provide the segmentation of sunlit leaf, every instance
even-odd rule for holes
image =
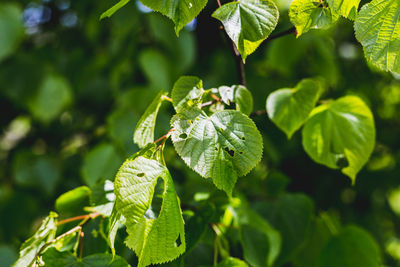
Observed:
[[[261,42],[266,39],[275,28],[277,24],[279,16],[279,12],[273,1],[269,0],[244,0],[227,3],[218,8],[212,15],[215,18],[221,21],[228,35],[235,44],[244,61],[247,56],[254,52]]]
[[[359,98],[355,96],[346,96],[317,107],[312,111],[309,118],[305,124],[302,132],[304,149],[313,160],[319,163],[335,169],[340,168],[343,173],[350,177],[354,184],[356,175],[367,161],[373,150],[375,143],[375,127],[372,113],[366,104]]]
[[[142,156],[137,157],[126,161],[122,166],[117,174],[115,182],[116,206],[117,211],[125,217],[128,236],[126,240],[126,245],[134,250],[139,258],[139,262],[138,266],[146,266],[152,264],[158,264],[173,260],[184,252],[186,245],[183,220],[178,197],[177,197],[172,179],[167,168],[154,160],[148,159]],[[160,179],[163,183],[163,191],[161,196],[162,202],[158,217],[154,217],[155,209],[154,204],[155,192],[155,188]]]
[[[152,9],[161,13],[169,18],[174,22],[175,26],[175,31],[178,36],[180,31],[186,24],[187,24],[193,20],[200,12],[205,6],[208,0],[172,0],[168,1],[152,0],[141,0],[142,3]]]
[[[295,25],[297,32],[297,38],[311,29],[325,29],[329,27],[337,20],[339,16],[330,9],[325,1],[315,0],[294,0],[290,6],[289,11],[289,15],[291,22]]]
[[[353,20],[355,19],[357,15],[357,11],[359,4],[361,0],[326,0],[329,5],[330,9],[342,16],[350,19]]]
[[[163,100],[161,96],[166,95],[166,92],[160,91],[148,107],[138,122],[136,126],[133,139],[136,144],[141,148],[145,146],[145,145],[154,141],[154,132],[156,121],[157,116]]]
[[[358,15],[354,25],[356,38],[363,45],[366,58],[374,65],[383,70],[387,71],[391,71],[396,73],[400,73],[400,15],[400,2],[397,0],[374,0],[363,6]]]
[[[88,187],[84,186],[80,186],[63,194],[56,199],[55,205],[56,211],[60,213],[76,213],[83,212],[83,207],[87,205],[89,205],[89,200],[91,192],[91,191]]]
[[[197,102],[201,96],[204,91],[202,81],[198,77],[190,76],[181,76],[175,83],[172,90],[171,95],[172,100],[174,108],[178,112],[185,107],[191,106]]]
[[[307,120],[308,116],[315,106],[320,93],[320,82],[309,79],[304,79],[293,88],[288,88],[280,89],[270,94],[267,99],[266,108],[268,114],[270,118],[281,130],[285,132],[288,138],[290,139],[294,132],[298,130],[303,124]]]
[[[238,176],[246,175],[261,160],[262,152],[262,138],[253,121],[238,111],[229,110],[219,111],[210,116],[199,109],[195,108],[191,108],[183,111],[172,118],[171,125],[176,128],[172,135],[172,140],[176,150],[186,164],[202,176],[206,178],[212,178],[215,185],[229,194],[231,194]]]
[[[55,237],[57,226],[56,228],[57,222],[57,214],[53,212],[50,212],[49,216],[44,219],[39,229],[35,233],[35,234],[23,243],[20,249],[19,257],[17,261],[13,265],[13,267],[22,267],[31,266],[33,263],[37,255],[40,251],[43,246],[44,245]]]

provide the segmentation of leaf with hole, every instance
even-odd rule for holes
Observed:
[[[115,178],[116,210],[125,217],[128,236],[125,242],[128,247],[134,250],[140,260],[138,266],[146,266],[152,264],[158,264],[170,261],[176,258],[184,252],[186,247],[185,242],[184,223],[178,198],[175,191],[173,181],[167,168],[155,160],[149,159],[139,156],[133,159],[128,159],[121,167]],[[155,215],[155,198],[160,197],[162,202],[159,208],[159,214],[157,218]],[[162,183],[160,196],[155,194],[157,181]]]
[[[366,58],[374,65],[383,70],[390,71],[400,74],[400,25],[399,21],[400,17],[400,2],[397,0],[373,0],[361,8],[354,25],[356,38],[363,46]]]
[[[236,110],[240,111],[246,115],[250,115],[253,109],[253,98],[251,93],[245,86],[239,85],[234,85],[230,87],[228,86],[222,86],[218,88],[219,95],[220,95],[222,100],[225,104],[230,105],[232,101],[233,102],[235,103]]]
[[[331,26],[340,17],[330,9],[325,1],[315,0],[294,0],[291,4],[289,9],[289,13],[290,21],[295,25],[298,37],[307,32],[311,29],[325,29]]]
[[[206,178],[212,178],[213,181],[217,188],[224,190],[229,196],[231,194],[238,176],[246,175],[261,160],[262,154],[262,137],[253,121],[239,111],[229,110],[219,111],[209,116],[202,110],[196,108],[192,108],[183,111],[177,114],[172,118],[171,123],[175,130],[172,134],[172,140],[176,150],[186,164],[202,176]]]
[[[150,143],[154,141],[154,131],[157,117],[159,109],[160,109],[163,98],[167,93],[160,91],[148,107],[138,122],[136,126],[133,139],[136,144],[141,148]]]
[[[356,175],[367,161],[373,150],[375,143],[375,129],[373,116],[367,105],[359,98],[355,96],[346,96],[317,107],[312,111],[309,118],[305,124],[302,133],[302,140],[304,149],[311,158],[318,163],[323,164],[331,168],[340,168],[343,173],[350,177],[354,184]]]
[[[227,3],[218,8],[212,15],[215,18],[221,21],[224,26],[226,32],[230,38],[235,44],[243,59],[245,62],[246,57],[255,51],[262,41],[266,39],[275,28],[277,24],[279,16],[279,11],[273,1],[269,0],[244,0]]]
[[[320,82],[309,79],[304,79],[293,88],[286,88],[275,91],[268,96],[266,104],[266,109],[269,117],[281,130],[285,132],[289,140],[296,131],[302,126],[315,106],[320,94],[321,89]]]
[[[192,106],[198,103],[201,98],[202,94],[204,93],[202,81],[198,77],[192,76],[181,76],[175,83],[172,90],[171,95],[173,106],[178,113],[183,108]]]

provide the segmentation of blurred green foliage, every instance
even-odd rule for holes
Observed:
[[[8,266],[16,260],[18,249],[24,240],[33,234],[50,210],[70,211],[69,207],[54,206],[59,195],[84,184],[92,189],[91,203],[102,204],[101,200],[95,200],[93,191],[106,179],[112,180],[123,160],[139,149],[132,141],[133,131],[140,117],[160,89],[168,91],[180,75],[195,75],[202,78],[205,88],[237,84],[235,64],[227,41],[216,20],[210,16],[218,4],[211,2],[192,25],[183,29],[177,39],[171,21],[157,13],[146,13],[142,6],[132,1],[111,18],[99,21],[100,16],[110,5],[110,0],[86,1],[50,0],[45,1],[7,0],[0,3],[0,217],[0,266]],[[377,130],[376,146],[368,165],[359,173],[355,186],[339,171],[331,170],[312,161],[302,149],[300,132],[295,133],[290,140],[264,115],[254,119],[264,138],[264,159],[247,177],[240,178],[233,194],[268,221],[282,236],[282,248],[276,263],[291,266],[376,266],[367,264],[334,262],[364,246],[372,254],[381,254],[385,266],[400,266],[399,188],[400,184],[400,76],[379,71],[365,61],[361,46],[355,39],[351,22],[340,19],[336,26],[326,31],[311,31],[298,38],[287,36],[263,44],[246,61],[247,87],[253,94],[255,110],[264,109],[266,96],[280,88],[293,88],[303,78],[321,76],[328,86],[323,98],[336,98],[351,94],[359,96],[371,107]],[[210,203],[201,219],[218,223],[222,220],[230,221],[227,211],[231,204],[212,184],[189,169],[170,145],[164,152],[184,212],[187,230],[199,239],[188,241],[190,257],[184,259],[186,266],[213,265],[214,233],[206,223],[196,224],[190,206]],[[105,252],[108,248],[98,221],[91,221],[87,226],[83,255]],[[251,256],[239,244],[240,232],[228,228],[226,234],[230,244],[230,256],[247,259]],[[169,129],[169,120],[173,112],[172,105],[162,105],[157,121],[155,137],[163,136]],[[288,0],[279,0],[278,4],[281,15],[276,33],[291,27],[288,17]],[[137,258],[123,244],[124,232],[115,238],[117,254],[124,257],[134,266]],[[244,230],[257,240],[261,237],[250,227]]]

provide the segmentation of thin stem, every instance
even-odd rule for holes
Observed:
[[[165,140],[169,138],[169,137],[175,129],[176,128],[171,128],[168,133],[162,136],[153,142],[153,143],[157,143],[165,139]]]
[[[63,220],[60,221],[56,224],[59,225],[60,225],[75,221],[80,220],[82,220],[93,219],[99,216],[100,214],[96,212],[93,213],[84,215],[81,215],[73,217]]]
[[[80,246],[79,251],[79,258],[82,258],[83,252],[83,248],[84,232],[81,231],[79,234],[79,242]]]
[[[161,99],[164,100],[166,100],[172,103],[172,101],[173,103],[172,98],[168,97],[169,96],[162,95]]]
[[[296,28],[294,27],[292,27],[282,32],[269,36],[264,42],[265,43],[269,42],[270,41],[287,35],[292,34],[296,35],[297,33]]]

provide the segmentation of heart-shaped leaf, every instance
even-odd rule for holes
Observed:
[[[253,121],[239,111],[229,110],[218,111],[210,116],[198,108],[191,108],[183,111],[175,115],[171,120],[171,124],[175,129],[172,135],[172,140],[176,150],[186,164],[202,176],[206,178],[212,178],[215,185],[220,189],[225,191],[230,195],[236,182],[238,176],[242,176],[248,173],[261,160],[262,152],[262,138]]]
[[[304,79],[294,88],[288,88],[280,89],[270,94],[267,99],[266,108],[268,114],[270,118],[281,130],[285,132],[288,138],[290,139],[294,132],[300,128],[307,119],[310,113],[315,106],[319,96],[320,90],[320,86],[319,82],[309,79]]]
[[[332,168],[341,168],[342,172],[351,178],[354,184],[356,175],[367,161],[373,150],[375,142],[375,127],[372,113],[366,104],[359,98],[355,96],[347,96],[339,99],[322,105],[317,107],[313,110],[304,126],[302,133],[303,137],[303,147],[308,154],[314,161]]]
[[[227,3],[221,6],[212,14],[213,17],[221,21],[225,28],[225,31],[235,44],[244,61],[247,56],[254,52],[261,42],[266,39],[275,28],[277,24],[279,16],[279,12],[273,1],[269,0],[244,0]]]
[[[305,33],[311,29],[324,29],[329,27],[337,20],[339,16],[334,12],[332,12],[325,1],[315,0],[294,0],[291,4],[289,10],[289,15],[291,22],[295,25],[298,37]]]

